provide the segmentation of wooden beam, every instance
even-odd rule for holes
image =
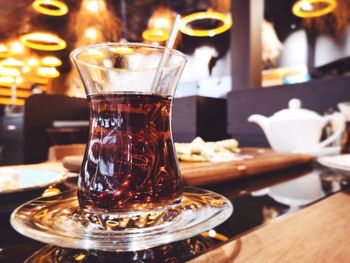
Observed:
[[[232,60],[231,73],[233,90],[254,88],[261,87],[262,59],[261,34],[264,11],[263,1],[259,0],[233,0],[231,6],[234,23],[231,32],[231,56]]]

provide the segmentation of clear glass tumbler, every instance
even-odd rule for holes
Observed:
[[[132,43],[105,43],[80,47],[72,52],[71,57],[82,78],[90,108],[90,133],[78,182],[78,198],[80,207],[85,210],[101,213],[112,212],[152,211],[175,205],[181,201],[183,189],[180,173],[172,138],[171,121],[173,96],[179,79],[186,62],[185,56],[181,52],[163,47]],[[162,56],[164,57],[162,70],[157,72]]]

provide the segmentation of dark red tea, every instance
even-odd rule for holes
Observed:
[[[173,203],[178,202],[182,194],[182,184],[172,141],[170,123],[171,97],[167,96],[131,94],[104,94],[102,95],[90,95],[88,99],[91,111],[90,116],[90,134],[79,181],[78,199],[81,207],[90,208],[106,209],[110,211],[135,210],[149,209]]]

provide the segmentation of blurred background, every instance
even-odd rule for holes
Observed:
[[[134,1],[122,0],[24,0],[18,1],[0,0],[0,103],[22,105],[27,97],[36,92],[43,92],[83,97],[84,93],[69,60],[69,53],[77,46],[108,41],[149,42],[164,45],[168,37],[172,22],[177,12],[183,16],[183,25],[175,47],[188,55],[188,63],[180,83],[187,87],[183,90],[179,89],[179,96],[192,92],[203,92],[213,96],[223,96],[231,90],[231,63],[244,63],[231,58],[230,50],[230,30],[244,21],[231,16],[231,0],[180,0],[176,1],[138,0]],[[336,0],[337,7],[324,15],[306,19],[292,11],[295,0],[280,1],[276,0],[260,0],[252,7],[254,12],[262,14],[259,23],[261,36],[253,36],[261,38],[261,75],[260,86],[265,87],[307,81],[327,75],[343,75],[348,73],[347,57],[350,53],[349,15],[350,3],[345,0]],[[320,8],[329,4],[325,1],[313,6],[306,1],[300,1],[305,2],[303,8],[307,10]]]
[[[24,149],[29,142],[33,140],[31,147],[38,144],[33,138],[38,136],[39,128],[32,130],[33,123],[45,119],[46,123],[40,138],[59,145],[58,130],[47,130],[63,124],[51,124],[58,120],[84,120],[89,115],[85,112],[74,116],[68,114],[79,110],[67,110],[67,114],[50,113],[49,108],[63,106],[62,101],[56,106],[49,101],[52,97],[44,97],[48,104],[43,112],[43,102],[38,102],[40,106],[32,110],[30,100],[38,94],[61,96],[65,99],[74,98],[85,98],[83,86],[69,59],[70,52],[78,46],[108,41],[119,42],[142,42],[160,45],[165,45],[173,21],[177,12],[183,17],[175,48],[185,53],[188,60],[175,97],[184,99],[174,112],[176,138],[181,141],[187,141],[197,134],[212,140],[233,136],[241,139],[242,144],[266,145],[266,140],[260,139],[249,140],[261,131],[245,122],[248,115],[258,112],[269,115],[285,106],[290,98],[297,96],[310,108],[322,114],[344,97],[348,81],[343,79],[350,74],[350,35],[349,18],[350,2],[346,0],[249,0],[245,1],[233,0],[90,0],[0,0],[0,112],[1,120],[0,149]],[[330,96],[323,93],[329,85],[336,86],[325,91],[334,92]],[[184,128],[188,123],[194,129],[189,131]],[[320,100],[322,92],[329,100]],[[72,105],[86,104],[73,100]],[[73,142],[74,134],[69,133],[69,140]],[[193,102],[196,108],[189,107]],[[337,81],[330,84],[329,79]],[[213,125],[218,128],[211,131]],[[11,141],[12,147],[6,146]]]

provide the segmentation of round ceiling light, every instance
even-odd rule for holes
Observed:
[[[15,84],[19,84],[18,85],[23,83],[24,82],[24,78],[20,76],[18,76],[15,81],[17,83]]]
[[[94,13],[98,13],[99,11],[99,10],[103,9],[103,8],[105,4],[103,0],[83,0],[82,4],[85,9],[90,12]]]
[[[84,33],[87,38],[94,40],[97,38],[98,34],[97,30],[95,28],[91,27],[90,27],[86,29]]]
[[[51,78],[55,78],[60,76],[60,74],[58,70],[54,67],[40,67],[37,71],[37,75],[41,77]]]
[[[212,37],[219,34],[224,32],[231,28],[233,22],[230,14],[228,13],[226,14],[218,12],[212,11],[206,11],[204,12],[197,12],[186,16],[181,19],[180,30],[183,34],[186,34],[191,36],[206,37]]]
[[[16,77],[20,75],[21,74],[19,70],[15,68],[12,68],[0,66],[0,75],[7,76]]]
[[[37,59],[33,57],[29,58],[27,61],[27,65],[31,67],[34,67],[38,65],[39,63],[38,59]]]
[[[57,67],[61,65],[62,65],[62,61],[58,58],[53,56],[48,56],[44,57],[41,61],[41,63],[43,66],[52,67]]]
[[[322,16],[327,14],[330,13],[336,9],[337,5],[337,4],[336,0],[299,0],[293,5],[292,10],[293,14],[299,17],[306,18],[310,18]]]
[[[162,29],[154,29],[153,28],[145,30],[142,34],[143,39],[147,41],[154,42],[163,42],[167,40],[169,36],[169,33],[166,31]]]
[[[11,67],[21,67],[25,66],[25,63],[17,59],[13,58],[8,58],[4,60],[1,63],[2,66]]]
[[[11,54],[11,52],[6,45],[0,44],[0,58],[6,58],[10,56]]]
[[[25,50],[24,46],[19,41],[15,41],[11,43],[10,46],[12,53],[19,54],[23,54]]]
[[[15,78],[8,76],[0,76],[0,85],[3,86],[8,86],[5,84],[13,84],[15,82]]]
[[[22,73],[26,74],[26,73],[30,72],[30,67],[26,66],[25,65],[22,69]]]
[[[67,45],[65,41],[57,36],[53,34],[41,32],[36,32],[32,33],[26,34],[20,37],[20,41],[26,46],[33,49],[42,50],[53,51],[65,49]]]
[[[36,0],[32,3],[32,7],[37,11],[43,14],[53,16],[62,16],[68,13],[68,8],[66,4],[60,1],[56,0]]]

